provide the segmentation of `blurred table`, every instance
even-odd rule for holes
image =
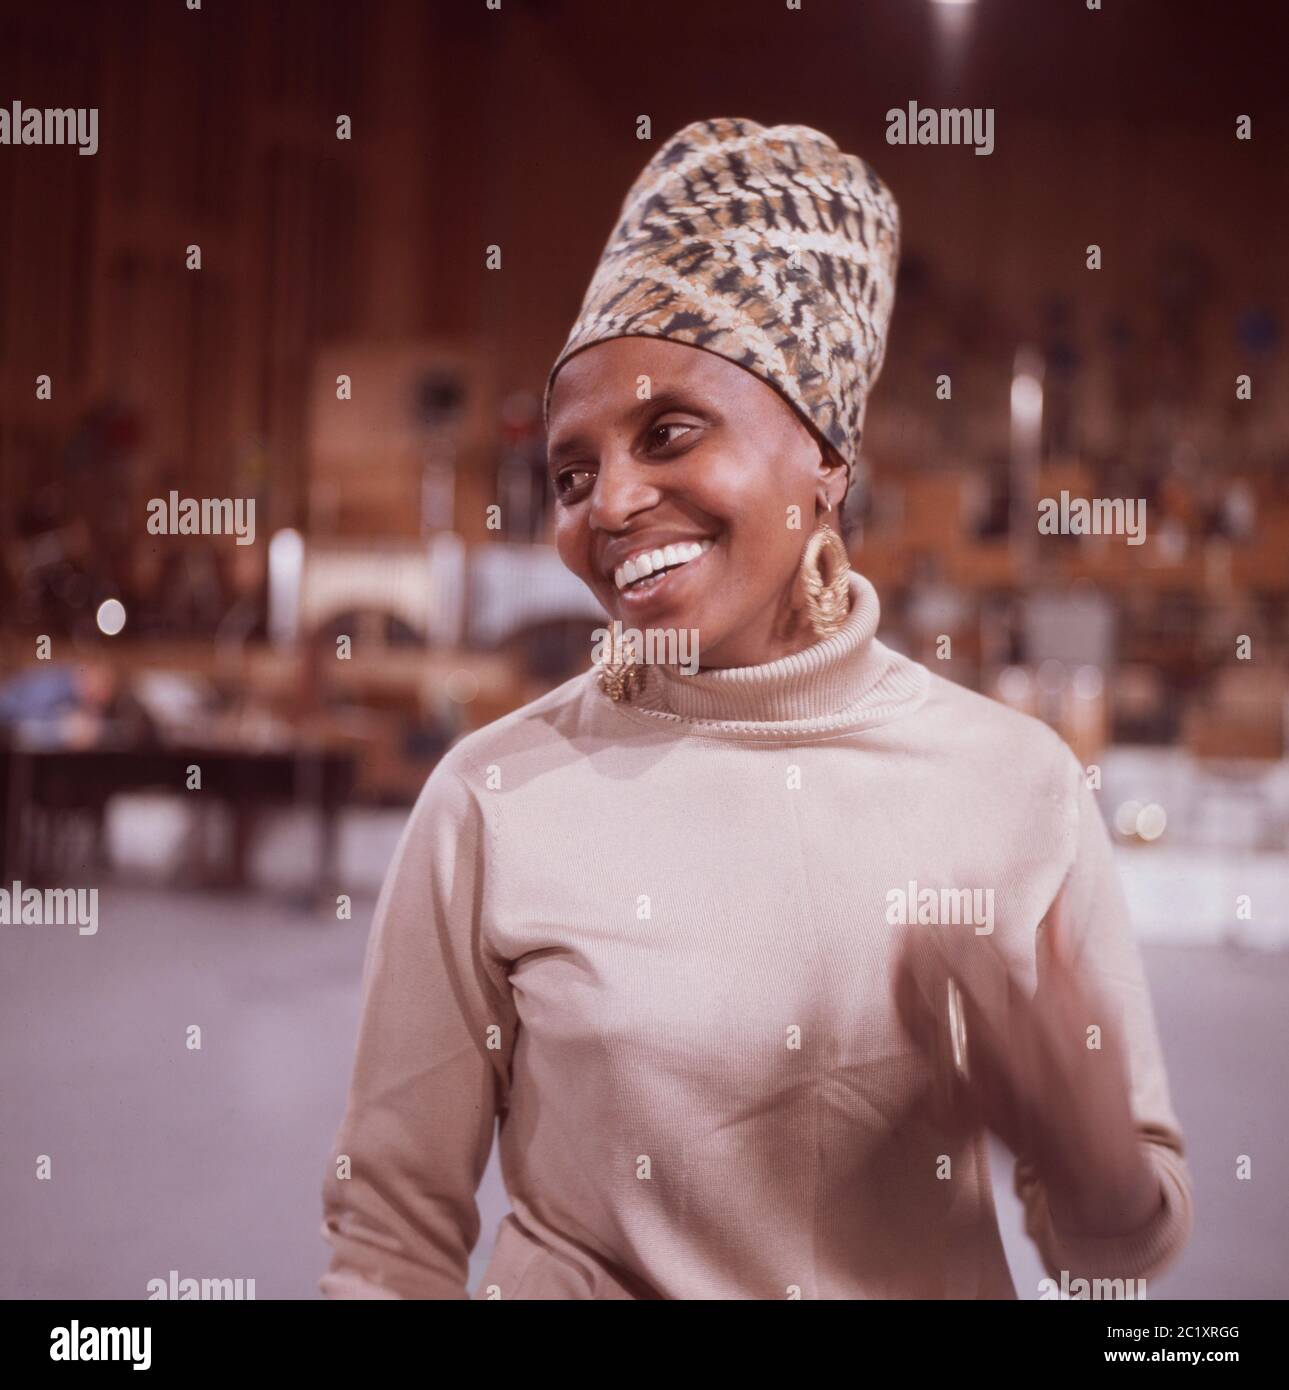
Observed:
[[[268,805],[306,805],[316,814],[318,831],[318,893],[325,894],[332,885],[336,855],[338,814],[352,791],[356,762],[351,750],[321,745],[269,751],[191,744],[128,749],[47,750],[12,747],[0,749],[0,843],[5,879],[21,878],[47,869],[34,834],[32,811],[48,816],[89,811],[100,827],[107,802],[117,793],[165,789],[183,797],[209,797],[229,807],[234,827],[231,850],[220,886],[243,888],[247,882],[247,860],[258,812]],[[187,791],[188,768],[194,764],[201,769],[201,790]]]

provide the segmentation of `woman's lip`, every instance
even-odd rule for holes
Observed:
[[[618,607],[637,616],[660,602],[668,602],[677,592],[677,585],[682,583],[690,572],[702,566],[721,543],[719,539],[714,538],[712,546],[696,558],[668,572],[645,592],[635,592],[630,589],[615,590]]]
[[[678,553],[683,550],[688,553],[695,549],[700,554],[710,548],[715,542],[715,537],[707,536],[691,540],[675,541],[652,547],[648,546],[633,553],[626,561],[613,567],[609,574],[619,592],[638,580],[668,568],[678,568],[691,560],[664,559],[667,551]],[[632,577],[628,582],[625,578],[625,572],[630,566]]]

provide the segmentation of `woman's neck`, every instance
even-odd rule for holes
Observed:
[[[642,689],[620,709],[687,725],[759,738],[858,727],[890,717],[893,711],[921,700],[928,672],[883,647],[875,637],[881,611],[876,592],[866,579],[852,571],[847,581],[851,607],[839,630],[827,638],[815,638],[792,652],[760,664],[701,668],[689,675],[680,667],[645,665]]]
[[[786,596],[756,627],[740,629],[734,641],[718,645],[714,652],[704,651],[700,670],[717,670],[765,665],[799,653],[816,644],[820,639],[804,610]],[[847,616],[851,610],[854,598],[847,596]]]

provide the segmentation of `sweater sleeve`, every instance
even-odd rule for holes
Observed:
[[[468,1258],[481,1230],[475,1193],[491,1151],[496,1114],[505,1105],[516,1022],[504,964],[488,955],[480,938],[486,828],[480,806],[461,773],[464,761],[451,750],[430,776],[410,816],[382,888],[365,955],[361,1020],[347,1104],[323,1188],[323,1235],[334,1253],[319,1287],[328,1298],[467,1299]]]
[[[1102,1237],[1068,1235],[1055,1227],[1041,1179],[1028,1157],[1017,1158],[1014,1187],[1024,1206],[1026,1230],[1036,1244],[1048,1273],[1058,1278],[1064,1269],[1071,1279],[1137,1279],[1156,1275],[1178,1255],[1189,1235],[1193,1220],[1191,1181],[1184,1157],[1183,1135],[1173,1110],[1149,992],[1105,823],[1080,767],[1069,757],[1077,784],[1074,859],[1049,913],[1048,925],[1060,934],[1078,975],[1107,1009],[1102,1031],[1116,1028],[1127,1068],[1139,1143],[1158,1180],[1161,1200],[1152,1217],[1133,1233]]]

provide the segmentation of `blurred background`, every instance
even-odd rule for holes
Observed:
[[[1289,892],[1289,415],[1285,18],[1255,4],[898,0],[598,5],[589,0],[328,3],[324,0],[13,4],[0,3],[0,104],[99,108],[99,152],[0,144],[0,880],[100,888],[100,932],[1,926],[0,1296],[140,1298],[154,1276],[256,1278],[258,1297],[312,1297],[324,1262],[318,1193],[349,1080],[362,956],[375,895],[412,799],[447,745],[587,667],[599,608],[554,554],[539,396],[627,187],[661,140],[691,120],[718,115],[813,125],[872,163],[901,204],[904,249],[885,369],[869,405],[851,556],[883,598],[882,639],[951,678],[1044,718],[1094,767],[1141,940],[1197,1189],[1199,1227],[1185,1256],[1151,1296],[1285,1296]],[[1034,500],[1059,495],[1145,499],[1147,540],[1037,534]],[[918,105],[994,108],[994,149],[888,145],[886,110]],[[255,538],[148,532],[148,501],[253,498]],[[994,1183],[1020,1298],[1035,1298],[1041,1270],[1019,1231],[1002,1153]],[[477,1278],[506,1202],[493,1159],[484,1184]]]

